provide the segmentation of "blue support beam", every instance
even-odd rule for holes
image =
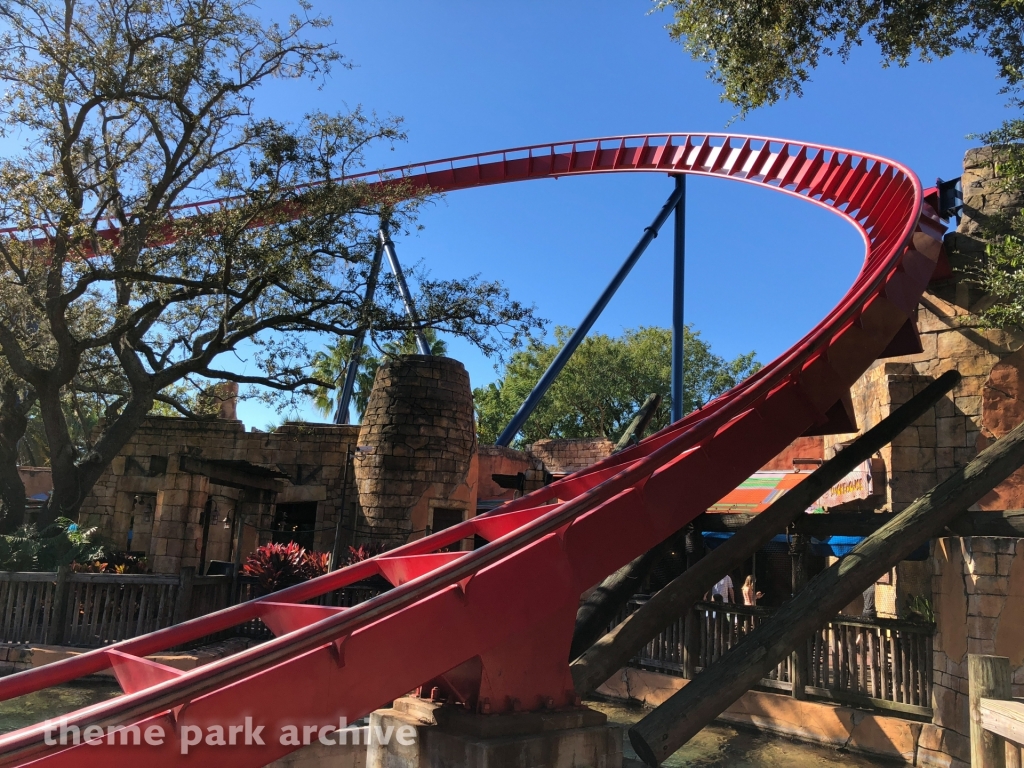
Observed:
[[[670,215],[674,212],[679,201],[685,193],[685,187],[680,188],[678,184],[650,226],[645,229],[642,237],[587,315],[557,355],[508,425],[495,441],[497,445],[508,446],[525,423],[550,386],[583,340],[619,287],[649,245],[658,235],[659,231]]]
[[[380,240],[392,271],[396,279],[397,284],[406,312],[412,324],[416,343],[419,354],[429,356],[431,355],[430,347],[423,333],[421,324],[395,250],[394,245],[389,236],[387,222],[381,225],[379,234]]]
[[[354,340],[346,371],[346,375],[338,396],[338,403],[334,418],[334,424],[348,424],[350,414],[349,409],[362,352],[365,341],[365,336],[369,329],[364,320],[369,317],[374,299],[383,253],[383,244],[378,241],[367,279],[367,283],[363,303],[363,318],[364,322]]]
[[[676,190],[679,196],[675,206],[673,274],[672,335],[671,391],[671,419],[673,423],[684,417],[684,338],[685,334],[684,315],[685,255],[685,217],[686,195],[686,175],[675,175]]]

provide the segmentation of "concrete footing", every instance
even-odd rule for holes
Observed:
[[[622,728],[608,724],[605,714],[583,707],[560,711],[490,715],[478,715],[453,707],[439,705],[420,699],[410,697],[396,700],[392,709],[379,710],[370,716],[370,730],[375,733],[397,733],[402,726],[412,726],[416,733],[415,739],[372,740],[367,753],[367,768],[440,768],[447,765],[468,768],[613,768],[622,768]]]

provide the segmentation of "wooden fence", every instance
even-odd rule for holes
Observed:
[[[932,716],[930,709],[933,625],[886,619],[867,619],[838,616],[808,639],[806,648],[796,663],[793,654],[779,664],[761,681],[763,687],[792,691],[793,663],[804,664],[804,695],[927,717]],[[632,665],[690,677],[712,664],[772,614],[772,610],[762,607],[700,602],[688,618],[680,618],[647,645],[632,661]],[[631,602],[630,612],[643,600]]]
[[[159,629],[226,607],[231,594],[231,578],[227,576],[194,576],[194,569],[185,568],[181,575],[134,575],[78,573],[63,568],[54,573],[36,573],[0,572],[0,642],[12,644],[38,644],[98,647]]]

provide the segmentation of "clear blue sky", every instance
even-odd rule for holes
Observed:
[[[734,112],[696,62],[666,35],[667,14],[648,14],[651,4],[642,0],[495,3],[454,0],[342,1],[317,5],[335,19],[330,35],[357,68],[336,72],[321,90],[293,83],[270,86],[260,100],[276,116],[299,115],[309,107],[337,111],[357,105],[405,117],[409,142],[373,160],[384,166],[535,143],[627,133],[724,130]],[[475,274],[504,281],[515,297],[532,304],[553,324],[577,325],[670,192],[671,182],[661,175],[627,175],[525,183],[452,193],[422,214],[423,231],[396,242],[404,263],[421,262],[437,277]],[[859,266],[863,249],[853,229],[816,207],[734,183],[691,178],[689,189],[685,317],[727,358],[753,349],[767,363],[800,337],[844,294]],[[815,72],[802,97],[762,110],[731,126],[732,131],[815,141],[880,154],[909,164],[926,184],[959,175],[969,133],[986,130],[1013,116],[999,94],[993,63],[981,56],[960,55],[934,63],[882,69],[876,49],[865,45],[846,66],[832,59]],[[670,324],[670,239],[667,232],[652,246],[599,320],[595,330],[616,335],[625,327]],[[468,367],[474,387],[497,378],[492,362],[456,341],[449,350]],[[244,404],[239,413],[248,424],[260,426],[279,417],[255,404]]]

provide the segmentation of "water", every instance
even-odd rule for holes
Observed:
[[[662,764],[666,768],[678,768],[684,766],[695,768],[825,768],[833,766],[848,768],[865,768],[877,766],[893,766],[889,761],[876,760],[827,747],[798,742],[755,731],[739,730],[727,725],[713,724],[705,729]],[[606,714],[610,722],[623,725],[624,729],[640,720],[650,710],[588,700],[587,705]],[[624,757],[638,759],[624,735]]]
[[[48,719],[54,719],[78,709],[92,705],[120,695],[122,689],[112,680],[83,680],[46,689],[9,700],[0,702],[0,733],[5,733],[36,724]]]

